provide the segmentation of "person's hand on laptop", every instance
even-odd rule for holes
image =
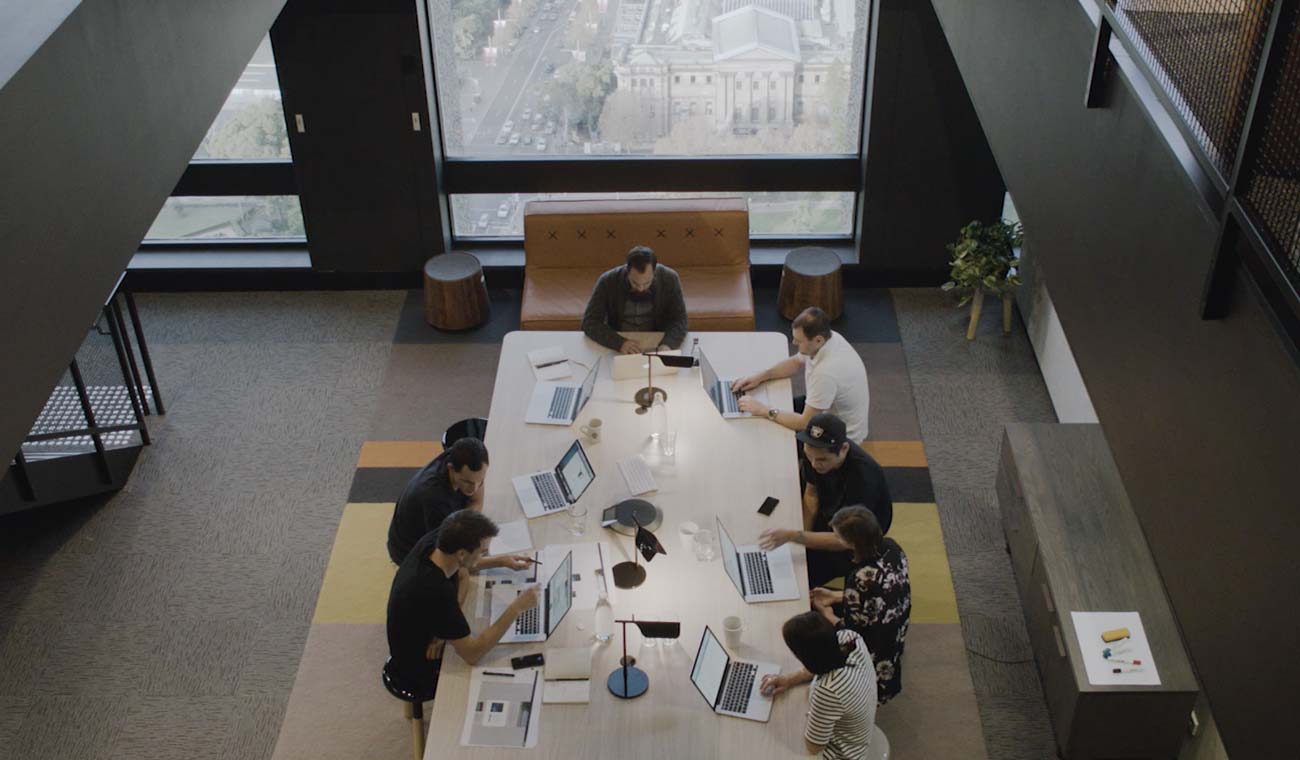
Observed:
[[[620,349],[620,353],[627,355],[642,353],[643,350],[639,343],[633,340],[627,339],[623,343]]]
[[[510,611],[513,616],[517,616],[527,610],[537,606],[539,601],[540,591],[538,585],[530,585],[518,594],[515,599],[511,602]]]
[[[751,396],[745,395],[740,398],[738,402],[738,407],[742,412],[746,412],[754,416],[763,416],[767,414],[769,406],[758,401]]]
[[[761,373],[741,378],[734,380],[731,387],[732,391],[737,393],[750,391],[756,388],[765,381]]]
[[[765,551],[770,551],[794,540],[797,531],[785,529],[774,528],[763,531],[760,535],[758,541],[759,547]]]

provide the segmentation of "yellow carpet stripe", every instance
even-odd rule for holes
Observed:
[[[952,577],[935,503],[895,503],[893,519],[889,534],[903,549],[908,559],[912,598],[911,623],[959,623]]]
[[[386,622],[386,608],[389,592],[396,569],[387,556],[386,545],[387,533],[394,507],[393,503],[349,503],[345,507],[321,587],[312,623],[345,623],[382,624]]]
[[[919,441],[877,441],[869,440],[862,443],[863,449],[869,454],[883,467],[929,467],[923,444]]]

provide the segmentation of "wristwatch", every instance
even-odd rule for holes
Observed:
[[[770,408],[767,412],[767,417],[771,420],[775,421],[780,411],[775,408]]]

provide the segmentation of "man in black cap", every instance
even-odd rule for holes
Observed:
[[[892,521],[892,501],[883,468],[855,442],[848,438],[845,424],[837,415],[820,413],[812,417],[805,429],[795,434],[802,445],[804,456],[801,460],[802,476],[806,483],[803,498],[803,530],[769,529],[759,536],[761,549],[770,550],[791,541],[807,547],[809,584],[816,587],[845,574],[852,567],[849,549],[830,528],[830,519],[841,507],[861,505],[872,511],[880,525],[882,533],[887,533]]]

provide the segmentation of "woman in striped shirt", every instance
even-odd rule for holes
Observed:
[[[805,739],[809,753],[818,753],[826,760],[860,760],[866,756],[873,735],[877,701],[876,672],[869,652],[861,637],[851,630],[838,630],[817,612],[806,612],[789,619],[781,629],[786,644],[805,668],[799,672],[765,677],[760,685],[764,695],[775,696],[798,684],[811,682]]]

